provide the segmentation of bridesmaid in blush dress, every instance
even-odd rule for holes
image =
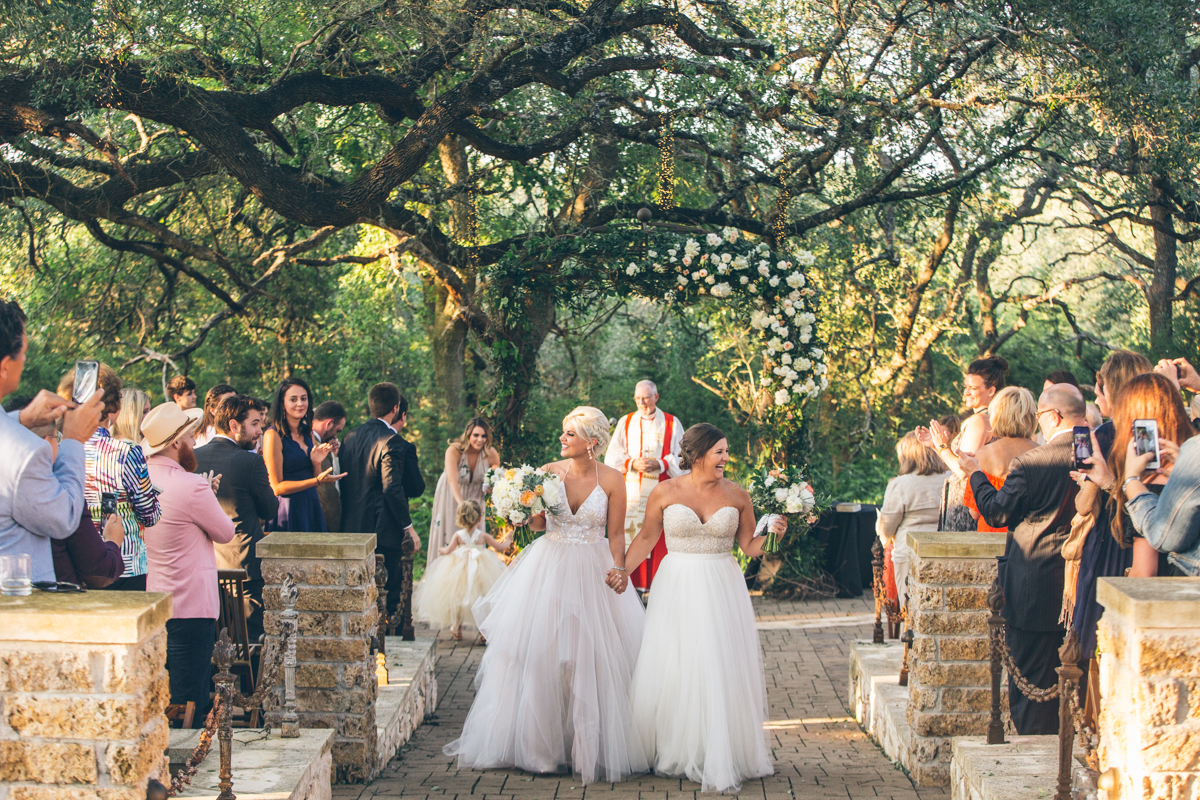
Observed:
[[[320,464],[333,448],[331,443],[313,444],[312,427],[314,410],[311,390],[301,378],[290,377],[281,382],[275,394],[270,411],[270,427],[263,433],[262,452],[272,489],[279,498],[279,508],[276,518],[263,526],[266,532],[280,531],[323,532],[327,530],[316,486],[340,480],[346,473],[334,475],[332,469],[320,470]]]

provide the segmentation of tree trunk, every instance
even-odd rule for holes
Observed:
[[[512,310],[504,314],[502,319],[493,319],[493,326],[496,336],[493,352],[497,378],[496,395],[494,399],[493,430],[503,461],[511,463],[534,462],[545,443],[545,432],[525,432],[523,425],[529,402],[539,381],[538,354],[556,319],[554,304],[545,302],[543,292],[525,291],[523,299],[513,303]]]
[[[1173,346],[1172,305],[1178,264],[1177,241],[1174,235],[1174,222],[1167,197],[1167,179],[1159,174],[1152,178],[1149,205],[1150,216],[1155,225],[1153,231],[1155,249],[1153,277],[1146,292],[1149,311],[1150,337],[1150,349],[1152,360],[1170,357]]]

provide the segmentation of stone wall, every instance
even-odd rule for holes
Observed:
[[[136,592],[89,592],[85,594],[54,594],[35,591],[30,597],[0,597],[0,800],[143,800],[148,779],[164,777],[168,728],[163,712],[170,696],[166,671],[166,623],[171,613],[171,598],[168,594]]]
[[[986,596],[996,575],[996,557],[1003,554],[1005,535],[993,532],[909,532],[908,541],[916,555],[909,583],[909,610],[914,638],[909,657],[909,702],[907,713],[912,739],[912,775],[918,785],[945,786],[950,783],[951,737],[963,735],[985,735],[989,719],[991,678],[989,655]]]
[[[1099,758],[1110,800],[1133,798],[1173,800],[1200,797],[1200,578],[1100,578],[1096,598],[1106,608],[1097,628],[1102,703],[1098,722],[1100,737]]]
[[[283,607],[279,592],[283,581],[289,574],[298,586],[298,625],[296,683],[296,704],[301,728],[330,728],[337,731],[333,746],[334,780],[340,784],[371,781],[382,767],[377,758],[375,662],[371,654],[371,637],[377,626],[374,534],[328,534],[275,532],[263,539],[257,546],[266,584],[264,600],[268,658],[278,644]],[[267,718],[272,725],[280,725],[284,693],[281,685],[269,703]]]

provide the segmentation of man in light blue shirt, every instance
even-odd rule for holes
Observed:
[[[0,555],[29,554],[32,561],[33,581],[55,581],[50,539],[66,539],[79,526],[85,507],[84,495],[85,463],[83,444],[97,428],[103,405],[100,391],[78,407],[43,389],[23,410],[0,416]],[[25,328],[26,317],[17,302],[0,300],[0,400],[14,392],[20,384],[28,343]],[[55,461],[50,444],[29,430],[62,418],[63,438]]]

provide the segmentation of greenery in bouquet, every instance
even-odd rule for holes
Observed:
[[[757,515],[775,514],[783,516],[788,520],[787,536],[798,538],[803,536],[816,521],[819,514],[815,492],[799,467],[768,469],[750,479],[747,488]],[[763,548],[765,553],[776,554],[780,552],[779,538],[772,532],[768,532]]]
[[[489,487],[488,505],[494,512],[495,520],[500,527],[514,527],[514,541],[518,547],[526,547],[537,537],[538,533],[528,528],[528,522],[533,516],[544,513],[557,515],[561,512],[565,494],[559,476],[540,468],[523,465],[519,467],[500,466],[489,469],[485,476],[485,487]]]

